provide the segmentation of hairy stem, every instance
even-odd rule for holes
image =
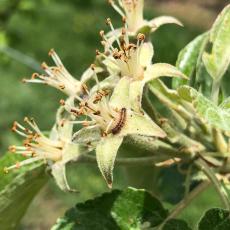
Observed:
[[[159,158],[159,156],[152,156],[148,157],[142,157],[124,158],[118,158],[116,159],[116,163],[120,165],[133,166],[152,166],[162,161],[165,161],[170,158],[169,157],[165,157]],[[71,163],[96,163],[97,161],[95,156],[91,155],[82,155],[71,161]]]
[[[220,86],[221,82],[219,79],[214,79],[213,82],[211,94],[211,100],[212,100],[214,104],[218,105],[219,93]]]

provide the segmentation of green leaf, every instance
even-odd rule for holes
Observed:
[[[171,219],[167,221],[165,225],[164,225],[162,230],[192,230],[185,221],[181,220],[173,219]]]
[[[228,109],[225,109],[220,106],[219,107],[217,106],[212,102],[194,89],[190,87],[186,86],[181,86],[178,90],[179,95],[185,100],[191,102],[198,115],[211,125],[215,126],[215,127],[225,131],[230,131],[230,114]]]
[[[99,197],[88,201],[84,203],[78,204],[73,208],[67,211],[64,217],[58,219],[57,224],[53,226],[52,230],[71,230],[75,229],[82,230],[92,230],[90,229],[99,230],[103,229],[106,230],[136,230],[143,229],[144,226],[150,227],[154,227],[160,224],[165,219],[167,215],[167,211],[164,209],[159,201],[149,193],[144,190],[140,190],[129,188],[123,191],[115,190],[110,193],[106,193]]]
[[[190,78],[191,78],[195,70],[198,58],[199,58],[200,52],[202,46],[204,41],[207,39],[208,33],[203,33],[205,34],[200,35],[197,37],[192,41],[184,48],[180,51],[176,64],[176,67],[186,75]],[[180,86],[186,84],[187,81],[183,79],[179,78],[174,78],[172,84],[173,84],[173,88],[176,89]]]
[[[229,215],[230,215],[229,211],[218,208],[214,208],[207,211],[204,216],[201,220],[198,227],[199,230],[229,230],[230,228],[230,220]]]
[[[227,98],[221,103],[219,107],[223,109],[230,109],[230,97]]]
[[[45,173],[44,167],[40,164],[36,164],[25,166],[17,170],[11,171],[7,174],[4,174],[3,170],[5,166],[8,166],[14,164],[16,160],[17,162],[23,158],[11,154],[7,154],[0,159],[0,178],[1,176],[0,185],[0,223],[1,229],[8,230],[17,229],[21,219],[25,213],[29,205],[35,196],[44,185],[47,181],[47,176]]]
[[[218,17],[215,22],[211,30],[210,38],[210,42],[213,44],[212,48],[211,53],[209,53],[205,52],[203,56],[203,60],[207,70],[210,75],[215,79],[221,79],[224,74],[226,71],[230,63],[230,5],[229,5],[225,7],[225,8]]]
[[[178,94],[176,90],[169,89],[161,80],[157,79],[152,81],[148,84],[149,86],[150,91],[156,95],[160,100],[168,106],[174,109],[181,105],[181,99]]]
[[[98,166],[109,187],[111,188],[112,187],[113,177],[113,171],[115,159],[119,148],[122,143],[123,139],[123,137],[111,135],[102,139],[98,144],[96,148],[96,154]]]

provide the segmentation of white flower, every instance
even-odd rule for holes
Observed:
[[[82,123],[85,127],[73,135],[73,142],[80,143],[85,140],[85,142],[95,145],[96,151],[96,155],[99,168],[109,187],[111,187],[113,179],[112,173],[117,152],[125,136],[130,135],[142,135],[162,138],[166,136],[165,132],[158,126],[144,113],[137,113],[133,112],[130,106],[129,91],[130,81],[129,77],[122,77],[116,86],[111,96],[106,91],[98,89],[98,92],[86,100],[82,99],[78,108],[68,108],[78,117],[82,115],[89,117],[91,120],[78,121],[72,122],[77,124]]]
[[[137,112],[141,110],[141,101],[142,97],[143,89],[146,83],[150,81],[163,76],[174,77],[179,77],[187,79],[187,77],[175,67],[171,65],[164,63],[160,63],[152,64],[152,59],[154,54],[153,45],[149,42],[145,42],[145,35],[140,33],[138,35],[136,44],[129,42],[129,38],[127,33],[123,30],[121,41],[117,39],[118,48],[114,48],[111,44],[108,51],[110,54],[107,56],[102,54],[104,58],[103,62],[107,68],[111,75],[117,75],[123,77],[128,77],[130,80],[130,99],[131,107]],[[104,41],[106,43],[106,37]]]
[[[51,49],[49,53],[49,54],[52,58],[56,66],[48,66],[46,63],[42,63],[41,68],[45,71],[46,75],[35,73],[32,75],[31,79],[23,79],[23,82],[28,83],[40,83],[49,85],[60,90],[69,96],[84,94],[86,89],[84,83],[74,78],[66,69],[61,61],[59,57],[53,49]],[[91,77],[93,73],[88,71],[83,74],[84,78],[89,78]]]
[[[125,20],[127,27],[127,28],[129,35],[135,35],[143,28],[148,28],[149,31],[152,32],[154,31],[162,25],[165,24],[170,23],[174,23],[179,25],[182,26],[182,23],[175,18],[170,16],[163,16],[155,18],[149,21],[145,20],[143,16],[144,2],[144,0],[109,0],[110,3],[115,10],[122,16],[123,20]],[[113,31],[109,34],[108,33],[108,37],[115,36],[112,34],[117,32],[122,29],[117,29],[119,30]],[[115,3],[118,2],[118,4]]]
[[[22,146],[10,146],[9,149],[13,153],[21,155],[28,158],[24,160],[15,164],[4,169],[6,173],[13,169],[37,162],[43,162],[51,167],[51,172],[55,179],[59,187],[63,190],[67,191],[72,191],[69,186],[67,182],[66,177],[65,167],[66,163],[75,158],[79,155],[80,150],[80,146],[75,144],[71,143],[72,135],[72,124],[66,121],[62,126],[55,125],[51,132],[50,137],[46,137],[41,131],[36,124],[33,119],[25,118],[24,120],[30,128],[26,128],[17,122],[14,123],[12,130],[20,135],[25,138]]]

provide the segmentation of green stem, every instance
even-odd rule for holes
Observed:
[[[212,170],[207,164],[206,162],[201,159],[198,159],[196,162],[197,166],[201,169],[210,180],[213,184],[221,199],[224,205],[227,210],[230,210],[230,203],[227,192],[225,190],[221,184],[220,182],[215,175],[215,174]]]
[[[217,81],[215,78],[213,81],[211,95],[211,99],[214,103],[214,104],[218,105],[219,93],[220,86],[221,82],[218,78]]]
[[[120,165],[133,166],[152,166],[155,164],[169,159],[169,157],[160,157],[159,159],[159,156],[151,156],[149,157],[142,157],[124,158],[118,158],[116,159],[116,163]],[[97,161],[95,156],[91,155],[82,155],[71,161],[71,163],[96,163]]]
[[[193,200],[201,193],[206,189],[207,189],[210,184],[211,184],[210,181],[205,181],[200,184],[188,194],[189,195],[182,200],[182,201],[177,204],[175,208],[164,221],[157,229],[157,230],[161,230],[166,222],[170,219],[172,219],[178,216]]]

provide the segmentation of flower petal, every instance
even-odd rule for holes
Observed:
[[[151,42],[146,42],[148,43],[144,43],[140,46],[139,50],[140,48],[140,62],[141,66],[145,67],[149,66],[152,62],[152,59],[154,55],[154,51],[153,46]]]
[[[179,21],[179,20],[174,17],[168,16],[159,16],[161,17],[157,17],[151,20],[151,22],[150,20],[148,24],[152,27],[152,31],[154,31],[160,27],[161,26],[165,24],[176,24],[182,26],[184,25]]]
[[[73,143],[86,143],[84,144],[95,142],[100,140],[101,138],[101,131],[99,127],[86,127],[81,129],[75,133],[74,134],[72,139]]]
[[[104,138],[100,141],[96,148],[96,154],[98,166],[109,187],[111,188],[112,187],[113,177],[113,171],[115,159],[119,148],[122,143],[123,139],[123,137],[110,135]]]
[[[140,112],[142,111],[141,106],[142,97],[144,85],[145,85],[145,82],[141,81],[135,81],[130,84],[130,89],[129,94],[130,98],[131,108],[136,112]]]
[[[67,180],[66,175],[66,165],[61,162],[57,162],[51,166],[52,171],[51,172],[55,180],[55,181],[60,189],[66,192],[78,192],[75,190],[70,188],[70,187]]]
[[[114,89],[113,93],[110,99],[110,106],[114,107],[115,108],[121,109],[122,108],[129,108],[130,106],[129,96],[130,78],[128,77],[125,77],[121,78],[117,85]]]
[[[170,77],[178,77],[186,79],[188,79],[186,75],[185,75],[175,67],[169,64],[163,63],[157,63],[148,67],[144,74],[144,82],[147,82],[151,80],[156,79],[156,78],[165,76]]]
[[[127,112],[126,119],[124,125],[124,126],[119,134],[121,136],[132,135],[134,134],[148,136],[159,137],[163,138],[166,137],[166,133],[156,124],[149,118],[147,114],[144,113],[140,114],[135,113],[130,110],[128,111]]]

